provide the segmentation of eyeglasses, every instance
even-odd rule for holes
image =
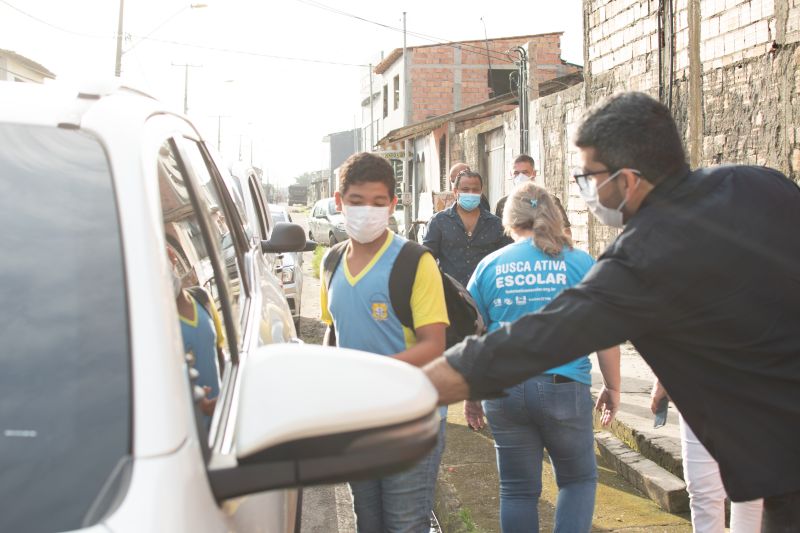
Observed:
[[[572,175],[578,185],[581,192],[593,196],[597,190],[618,176],[623,169],[607,169],[590,172],[583,172],[583,168],[578,168],[572,170]],[[607,173],[611,176],[597,187],[596,178],[591,178],[592,176]],[[625,169],[639,176],[641,176],[641,173],[635,169]]]
[[[607,173],[614,174],[617,170],[606,169],[589,172],[584,172],[584,169],[580,168],[573,168],[571,173],[579,188],[583,192],[590,192],[596,185],[596,179],[590,179],[591,176]]]

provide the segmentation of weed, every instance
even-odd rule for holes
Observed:
[[[463,507],[459,512],[459,516],[464,526],[467,533],[477,533],[477,528],[475,524],[471,515],[469,508]]]
[[[320,267],[322,259],[325,253],[326,248],[319,244],[315,249],[313,253],[312,264],[312,273],[315,278],[319,279],[320,275]]]

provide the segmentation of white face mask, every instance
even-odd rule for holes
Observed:
[[[516,173],[513,177],[513,182],[514,186],[519,186],[519,185],[528,181],[532,178],[522,173]]]
[[[599,189],[606,185],[619,175],[622,170],[618,170],[598,187],[589,187],[590,190],[585,191],[581,190],[580,193],[587,205],[589,209],[603,224],[616,228],[624,228],[622,209],[627,202],[627,198],[623,199],[619,206],[615,209],[604,206],[599,200]],[[635,184],[638,185],[640,177]],[[588,182],[593,184],[593,181]]]
[[[367,206],[343,206],[343,212],[345,220],[345,228],[348,235],[354,240],[360,243],[365,244],[375,241],[387,228],[390,211],[388,206],[383,207]]]
[[[172,281],[174,296],[176,298],[179,296],[182,290],[182,280],[173,269],[171,272]]]

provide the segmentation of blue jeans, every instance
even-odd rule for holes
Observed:
[[[555,518],[554,532],[575,533],[588,532],[591,528],[597,478],[592,421],[592,402],[589,385],[573,382],[554,384],[550,375],[539,375],[507,390],[508,397],[483,402],[484,411],[494,435],[500,481],[500,518],[502,533],[539,532],[537,504],[541,493],[543,450],[547,448],[559,489]]]
[[[430,533],[430,515],[433,507],[434,491],[444,444],[446,418],[442,419],[436,446],[431,452],[412,468],[394,475],[375,480],[350,482],[358,533]]]

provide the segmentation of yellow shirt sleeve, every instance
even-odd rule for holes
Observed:
[[[328,308],[327,295],[327,288],[325,284],[325,277],[324,268],[325,260],[327,257],[327,252],[320,263],[320,300],[321,320],[329,326],[333,324],[333,320]]]
[[[411,310],[415,329],[428,325],[438,323],[449,324],[441,276],[435,260],[431,253],[425,252],[420,259],[412,289],[411,302]]]
[[[209,305],[211,317],[214,324],[215,329],[217,338],[217,347],[224,348],[225,341],[225,337],[221,319],[216,308],[214,301],[212,300]]]

